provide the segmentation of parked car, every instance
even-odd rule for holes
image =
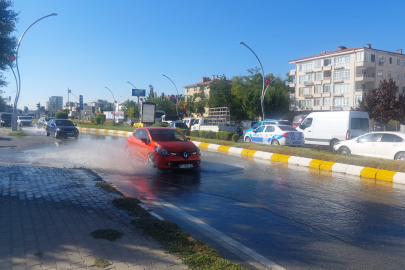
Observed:
[[[369,118],[368,113],[359,111],[335,111],[331,112],[318,112],[310,113],[298,128],[298,130],[304,132],[305,140],[305,144],[311,144],[331,146],[333,148],[335,144],[340,141],[349,140],[369,132],[370,128],[369,123]]]
[[[384,129],[382,124],[380,123],[376,123],[373,128],[374,131],[383,131]]]
[[[295,116],[293,120],[293,124],[292,124],[294,128],[298,128],[300,124],[304,121],[307,116],[308,115],[298,115],[296,116]]]
[[[244,139],[245,142],[266,143],[266,144],[279,145],[302,146],[305,142],[303,132],[298,131],[294,128],[292,126],[284,125],[266,124],[268,125],[263,125],[251,131],[246,132]]]
[[[62,138],[73,137],[77,139],[79,135],[79,132],[75,125],[70,120],[64,119],[57,119],[53,118],[55,119],[50,119],[46,127],[46,134],[48,137],[51,133],[52,134],[57,138]]]
[[[180,121],[173,121],[169,123],[169,126],[173,128],[177,128],[190,130],[190,129],[184,122]]]
[[[286,120],[275,120],[269,119],[267,120],[259,121],[254,124],[251,128],[246,130],[245,133],[253,130],[258,128],[259,127],[263,125],[271,124],[280,125],[287,125],[292,126],[292,123]]]
[[[38,128],[43,128],[45,129],[48,123],[51,119],[56,119],[53,117],[40,117],[38,121],[37,122],[37,128],[40,129]]]
[[[247,130],[252,128],[257,122],[258,121],[245,120],[241,122],[242,129],[243,133],[242,135],[246,133]]]
[[[135,129],[132,135],[127,139],[126,148],[127,156],[131,158],[135,156],[147,161],[150,166],[159,168],[160,169],[188,169],[201,167],[201,156],[200,149],[195,144],[191,142],[181,133],[175,129],[171,128],[157,127],[145,127]]]
[[[137,122],[137,119],[133,118],[129,118],[122,124],[126,125],[133,126],[133,124]]]
[[[0,122],[1,126],[11,126],[12,115],[11,113],[7,113],[1,112],[0,115]]]
[[[369,133],[350,140],[345,141],[341,141],[334,146],[334,150],[335,150],[343,154],[350,154],[382,158],[389,159],[401,160],[405,160],[405,134],[398,132],[372,132],[374,133]]]
[[[30,126],[32,123],[32,118],[29,116],[18,116],[17,121],[17,125],[20,126]]]
[[[191,127],[193,124],[196,118],[184,118],[183,121],[188,127],[188,129],[191,129]]]

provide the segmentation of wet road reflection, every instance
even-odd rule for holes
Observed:
[[[153,204],[152,195],[176,206],[269,259],[288,269],[340,269],[344,268],[381,269],[396,269],[405,268],[405,260],[403,256],[405,229],[405,192],[403,186],[385,182],[379,182],[369,179],[347,178],[340,174],[327,175],[311,172],[306,168],[272,165],[268,162],[260,162],[238,157],[203,151],[203,165],[199,170],[192,172],[187,171],[177,172],[165,171],[161,172],[147,167],[146,163],[135,160],[128,161],[125,157],[124,147],[126,138],[107,136],[81,134],[79,140],[57,140],[48,147],[24,152],[25,160],[47,166],[81,167],[90,168],[102,173],[127,194],[144,197],[154,211],[163,216],[181,222],[181,218],[175,217],[169,212]],[[193,231],[192,225],[187,227]]]

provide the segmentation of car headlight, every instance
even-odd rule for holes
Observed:
[[[190,153],[192,154],[196,154],[201,155],[201,152],[198,146],[196,146],[197,150],[196,152]]]
[[[159,155],[168,156],[170,155],[170,153],[164,149],[160,147],[157,147],[156,150]]]

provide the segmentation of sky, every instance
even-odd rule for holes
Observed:
[[[328,51],[337,50],[338,46],[359,47],[371,44],[373,48],[394,52],[398,49],[405,49],[404,20],[405,1],[331,1],[218,0],[172,0],[118,0],[114,1],[96,0],[14,0],[13,10],[20,12],[15,35],[18,39],[26,28],[36,20],[51,13],[59,14],[40,21],[29,29],[21,42],[19,53],[19,65],[21,80],[21,90],[18,108],[28,107],[32,111],[40,101],[43,107],[50,96],[63,96],[64,104],[68,97],[68,88],[76,96],[82,95],[85,103],[103,99],[113,102],[113,96],[118,103],[132,98],[130,82],[140,89],[148,89],[150,84],[158,94],[176,94],[176,87],[163,74],[169,77],[176,84],[179,94],[184,94],[184,86],[200,82],[202,78],[226,74],[226,78],[247,75],[247,69],[261,67],[252,52],[238,42],[243,41],[256,53],[262,63],[265,74],[272,73],[285,79],[285,74],[295,67],[287,61]],[[12,72],[6,72],[8,86],[1,89],[14,100],[16,86]],[[78,101],[76,97],[70,95],[69,101]]]

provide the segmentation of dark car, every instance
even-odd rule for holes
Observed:
[[[10,113],[0,113],[0,122],[1,126],[11,126],[11,124],[12,114]]]
[[[48,137],[51,133],[52,134],[57,138],[62,138],[73,137],[77,139],[79,135],[79,132],[75,125],[69,120],[65,119],[50,119],[46,127],[46,134]]]
[[[45,129],[48,123],[51,119],[56,119],[53,117],[40,117],[38,121],[37,122],[37,128],[40,129],[38,128],[43,128]]]
[[[185,123],[181,122],[175,122],[170,125],[171,127],[183,129],[190,130],[190,129]]]

